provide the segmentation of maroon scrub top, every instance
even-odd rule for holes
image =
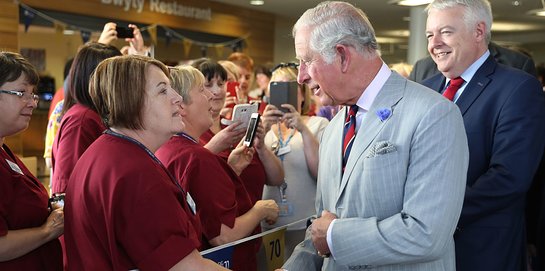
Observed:
[[[253,204],[262,198],[263,189],[266,182],[266,176],[265,169],[260,159],[259,160],[259,155],[255,154],[250,164],[241,173],[240,177],[248,193]],[[215,134],[211,130],[207,130],[199,139],[200,144],[204,146],[206,144],[210,141]],[[227,149],[217,155],[222,157],[226,162],[232,150]]]
[[[185,134],[181,136],[174,136],[156,152],[157,156],[180,183],[192,196],[195,200],[206,240],[210,240],[220,235],[221,223],[233,229],[236,218],[248,212],[253,206],[249,196],[240,179],[224,159],[212,153]],[[255,243],[250,241],[236,246],[233,253],[233,270],[256,270],[256,258]],[[260,232],[257,227],[253,234]]]
[[[126,139],[104,133],[90,146],[77,163],[66,190],[65,218],[65,239],[69,270],[83,270],[90,267],[94,270],[128,270],[137,268],[141,270],[168,270],[194,250],[200,246],[201,229],[198,219],[189,206],[185,193],[170,177],[166,169],[140,146]]]
[[[59,130],[55,137],[52,149],[52,159],[53,177],[51,183],[52,193],[65,193],[68,180],[77,161],[85,151],[102,133],[106,128],[98,114],[90,108],[80,104],[75,104],[70,108],[62,118]]]
[[[0,149],[0,236],[6,236],[9,230],[15,230],[39,227],[45,223],[49,215],[48,204],[48,193],[44,187],[29,171],[24,165],[9,149],[6,145],[2,145],[4,150]],[[58,239],[54,239],[27,254],[15,259],[8,261],[0,262],[0,270],[12,270],[16,271],[31,270],[43,270],[47,271],[52,270],[62,270],[62,253],[60,244]]]

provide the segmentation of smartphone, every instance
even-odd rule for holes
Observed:
[[[133,33],[134,29],[129,27],[116,26],[117,37],[120,38],[134,38],[134,34]]]
[[[297,109],[298,91],[298,85],[296,81],[291,81],[287,82],[270,82],[270,104],[274,105],[280,110],[286,113],[289,110],[280,106],[283,104],[290,104]]]
[[[52,210],[59,208],[63,208],[64,207],[65,195],[64,193],[59,193],[61,194],[54,194],[48,201],[48,205],[51,211]]]
[[[237,128],[237,130],[240,129],[245,129],[247,128],[250,121],[250,119],[253,114],[258,112],[259,107],[260,106],[256,103],[252,104],[236,104],[233,110],[232,121],[235,122],[237,121],[241,123]]]
[[[240,86],[239,85],[239,82],[232,81],[228,81],[227,84],[227,93],[229,93],[229,96],[232,97],[237,97],[236,91],[236,87]]]
[[[249,121],[249,125],[248,125],[244,139],[243,145],[248,147],[252,147],[253,146],[253,142],[255,137],[258,125],[260,120],[260,116],[259,113],[253,113]]]

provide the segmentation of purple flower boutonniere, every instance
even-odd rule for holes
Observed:
[[[383,108],[376,111],[376,115],[377,115],[381,122],[383,122],[388,119],[391,115],[391,110],[387,108]]]

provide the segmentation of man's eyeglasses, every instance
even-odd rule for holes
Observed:
[[[299,65],[300,64],[291,62],[289,63],[281,63],[277,65],[271,69],[271,72],[273,72],[278,69],[281,68],[291,68],[298,69]]]
[[[33,100],[34,102],[38,102],[39,100],[39,96],[31,92],[18,91],[10,90],[0,90],[0,93],[4,93],[18,96],[21,99],[25,102],[30,102],[28,101]]]

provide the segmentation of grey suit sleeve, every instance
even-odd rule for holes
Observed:
[[[468,147],[461,114],[455,105],[444,99],[427,108],[414,127],[400,127],[395,132],[402,133],[412,129],[412,134],[408,133],[410,145],[407,156],[395,166],[406,167],[406,177],[395,176],[386,172],[375,174],[372,182],[380,182],[386,189],[376,191],[377,198],[382,193],[388,193],[387,186],[404,185],[403,208],[400,213],[394,213],[387,217],[357,217],[338,219],[332,229],[332,238],[335,261],[340,265],[370,265],[375,266],[424,262],[432,261],[444,257],[445,251],[453,248],[453,235],[462,207],[468,162]],[[410,109],[396,114],[407,114],[407,119],[411,118]],[[418,104],[414,102],[409,108],[415,108]]]
[[[316,254],[316,250],[313,245],[311,239],[310,230],[310,226],[307,230],[305,238],[299,245],[297,245],[289,259],[284,263],[283,268],[289,271],[320,271],[324,260]]]

